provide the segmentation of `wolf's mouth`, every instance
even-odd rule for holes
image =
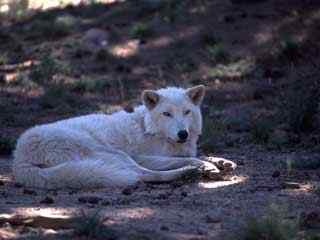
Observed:
[[[188,141],[186,140],[182,140],[180,139],[176,142],[182,144]]]

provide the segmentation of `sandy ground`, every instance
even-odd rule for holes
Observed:
[[[166,239],[223,239],[237,232],[248,216],[259,216],[264,214],[272,202],[288,209],[288,217],[293,218],[302,212],[319,209],[319,198],[312,191],[313,183],[319,180],[319,173],[311,171],[287,174],[287,170],[282,168],[280,162],[299,153],[268,153],[261,151],[249,149],[231,149],[219,156],[235,161],[239,166],[229,181],[199,181],[188,183],[175,182],[170,184],[148,185],[141,185],[134,189],[105,189],[94,191],[47,191],[24,188],[14,184],[10,171],[11,158],[0,158],[0,176],[3,184],[0,188],[0,213],[4,216],[20,215],[27,216],[35,216],[42,215],[51,217],[60,216],[68,217],[77,215],[81,212],[89,212],[98,211],[107,220],[103,223],[123,233],[133,230],[144,236],[133,239],[155,239],[159,237]],[[4,224],[1,229],[19,236],[36,234],[37,231],[24,228],[17,229],[9,224]],[[292,189],[284,186],[285,182],[293,180],[299,184]],[[53,200],[52,203],[42,203],[46,197]],[[54,237],[60,230],[48,232]]]

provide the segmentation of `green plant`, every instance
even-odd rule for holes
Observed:
[[[172,23],[176,21],[184,15],[182,13],[186,7],[186,1],[180,0],[165,0],[164,2],[163,0],[160,10],[162,18],[165,22]]]
[[[110,228],[104,225],[106,218],[102,218],[99,210],[89,214],[84,214],[82,211],[82,215],[75,221],[74,227],[75,233],[79,236],[83,236],[87,238],[88,239],[115,239],[116,237],[116,232]]]
[[[7,54],[3,53],[0,55],[0,65],[4,65],[8,63],[9,60]]]
[[[188,73],[194,71],[197,67],[196,63],[194,62],[192,58],[184,58],[186,59],[181,59],[181,61],[176,61],[178,62],[174,63],[174,68],[178,71],[184,73]]]
[[[70,32],[72,28],[76,27],[76,26],[78,22],[76,18],[70,15],[61,15],[63,16],[59,16],[55,19],[54,24],[61,29],[67,33],[69,33]]]
[[[252,217],[248,218],[248,219],[239,235],[235,237],[236,239],[253,240],[263,240],[261,239],[270,240],[298,240],[299,225],[297,220],[293,220],[285,219],[285,211],[280,207],[275,205],[271,205],[269,211],[265,216],[261,217]]]
[[[133,38],[137,38],[141,39],[149,37],[153,34],[153,32],[152,28],[148,24],[140,22],[133,25],[130,30],[129,35]]]
[[[47,85],[50,83],[46,81],[48,81],[52,80],[53,76],[59,71],[59,68],[57,63],[55,59],[53,59],[50,55],[46,55],[40,60],[40,64],[38,65],[33,66],[33,68],[32,68],[29,76],[31,80],[41,85]]]
[[[56,60],[50,55],[49,54],[44,56],[40,59],[40,64],[38,65],[33,66],[29,75],[30,79],[34,82],[42,86],[48,87],[50,85],[57,84],[57,83],[53,81],[53,78],[56,74],[61,73],[67,73],[69,72],[69,68],[67,66],[60,63]]]
[[[297,156],[286,159],[286,167],[289,174],[295,169],[296,170],[312,170],[319,169],[320,167],[320,157],[317,155],[316,155],[309,158],[304,158],[303,156],[299,157]]]
[[[44,37],[52,39],[56,39],[62,37],[64,37],[71,33],[74,28],[75,27],[77,22],[76,19],[71,16],[61,16],[54,18],[50,15],[47,20],[45,17],[43,20],[39,19],[37,19],[30,23],[30,24],[25,30],[26,33],[29,38],[42,38]]]
[[[0,154],[4,154],[7,155],[11,154],[14,148],[16,143],[15,139],[14,139],[10,137],[0,137]]]
[[[294,60],[294,58],[298,55],[300,46],[299,42],[292,38],[293,37],[286,36],[280,41],[280,45],[279,54],[278,52],[279,57],[284,57],[290,60]]]
[[[215,119],[207,117],[205,117],[203,121],[203,128],[201,137],[200,142],[200,148],[205,151],[211,151],[215,148],[217,148],[223,144],[226,131],[226,124],[224,120],[222,119]]]
[[[273,126],[272,122],[270,119],[266,119],[262,117],[261,117],[251,121],[250,135],[252,140],[256,143],[262,144],[266,144],[269,141]]]
[[[93,79],[85,78],[80,78],[80,79],[74,82],[71,87],[72,90],[84,92],[100,92],[100,93],[111,87],[113,83],[108,79],[104,78]]]
[[[317,77],[313,77],[309,79],[305,78],[303,82],[301,79],[294,82],[283,97],[283,109],[285,120],[289,125],[290,129],[296,133],[300,134],[305,132],[309,132],[315,130],[317,126],[317,120],[316,120],[319,107],[320,97],[320,92],[319,85],[320,87],[320,82]]]
[[[219,44],[220,40],[213,34],[211,32],[207,32],[202,35],[202,41],[205,46],[213,46]]]
[[[220,61],[224,62],[228,60],[229,59],[229,55],[222,43],[218,43],[220,44],[210,45],[209,44],[206,48],[207,51],[210,58],[215,61],[222,62]]]

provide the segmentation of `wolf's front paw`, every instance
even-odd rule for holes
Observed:
[[[203,161],[202,161],[204,164],[201,169],[202,175],[205,179],[216,180],[214,181],[222,180],[222,175],[220,170],[213,164],[209,162]]]
[[[237,164],[229,160],[223,158],[209,157],[204,158],[209,162],[215,165],[222,173],[227,174],[235,170],[237,166]]]
[[[187,158],[187,164],[191,166],[193,166],[199,168],[203,168],[205,164],[205,162],[200,160],[201,159],[193,158]]]

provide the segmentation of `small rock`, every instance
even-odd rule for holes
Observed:
[[[265,68],[264,77],[274,79],[278,79],[284,77],[284,73],[279,69],[271,69],[267,68],[266,70]]]
[[[118,203],[121,205],[129,205],[130,204],[130,200],[128,199],[121,199],[121,201],[120,199]]]
[[[155,198],[163,200],[168,198],[168,194],[162,193],[161,193]]]
[[[23,185],[19,183],[15,183],[14,186],[15,188],[19,188],[23,187]]]
[[[54,203],[54,199],[48,196],[46,197],[42,200],[39,202],[42,204],[53,204]]]
[[[188,193],[184,191],[182,192],[181,193],[182,198],[183,197],[187,197],[188,195]]]
[[[237,160],[237,165],[240,166],[244,166],[245,164],[243,160],[239,160],[238,162]]]
[[[124,189],[123,188],[122,193],[124,195],[131,195],[133,193],[133,189],[129,187]]]
[[[300,189],[300,184],[295,182],[284,182],[283,185],[284,188],[289,189]]]
[[[320,212],[318,211],[311,211],[309,212],[303,212],[300,217],[301,217],[301,225],[307,228],[311,228],[316,229],[320,227]]]
[[[102,199],[102,198],[95,196],[82,196],[84,197],[79,197],[78,200],[79,202],[83,203],[98,204]]]
[[[24,189],[23,192],[23,194],[32,195],[37,195],[36,191],[29,189]]]
[[[103,206],[108,206],[112,204],[113,203],[109,200],[105,200],[100,204]]]
[[[227,23],[231,23],[235,22],[235,18],[234,17],[230,15],[225,15],[227,16],[224,16],[223,20]]]
[[[184,182],[182,181],[174,181],[169,185],[173,188],[178,188],[184,185]]]
[[[222,220],[218,217],[207,215],[206,215],[205,219],[206,223],[220,223],[221,221]]]
[[[280,171],[277,170],[273,172],[272,176],[273,178],[277,178],[280,177]]]
[[[160,230],[165,231],[169,231],[169,227],[165,225],[162,225],[160,228]]]

